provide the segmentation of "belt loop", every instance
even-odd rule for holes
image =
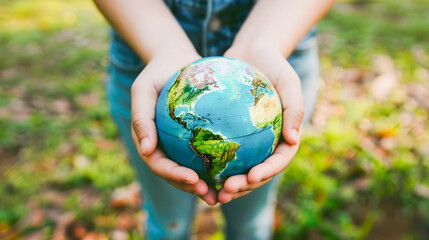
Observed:
[[[207,57],[208,55],[207,36],[208,25],[210,20],[212,16],[212,0],[207,0],[206,13],[205,19],[204,19],[202,28],[202,49],[203,57]]]

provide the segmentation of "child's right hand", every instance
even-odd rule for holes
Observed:
[[[131,108],[132,134],[134,142],[139,153],[143,160],[153,173],[164,179],[173,186],[187,192],[197,194],[199,197],[210,205],[214,205],[217,201],[215,191],[208,188],[207,184],[191,169],[179,165],[166,157],[164,153],[157,145],[157,135],[155,123],[155,109],[159,93],[163,87],[173,74],[186,65],[200,58],[199,54],[184,52],[179,49],[165,49],[154,56],[137,78],[134,83],[131,89],[131,98],[132,106]]]

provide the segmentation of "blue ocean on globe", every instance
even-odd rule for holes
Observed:
[[[240,60],[222,57],[211,57],[201,59],[190,64],[178,71],[167,83],[162,90],[158,99],[156,110],[156,123],[159,141],[165,152],[169,158],[181,165],[195,170],[210,186],[219,188],[227,178],[234,175],[247,173],[254,166],[262,162],[271,155],[280,137],[282,122],[282,109],[280,100],[273,86],[263,74],[256,68]]]

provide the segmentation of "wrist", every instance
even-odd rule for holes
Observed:
[[[281,54],[279,50],[266,43],[265,41],[257,40],[255,40],[245,42],[235,43],[225,52],[224,56],[227,57],[235,58],[251,63],[260,61],[262,56],[266,56],[275,55]]]
[[[250,55],[259,54],[262,52],[269,52],[273,53],[280,54],[285,58],[289,57],[289,56],[293,51],[296,45],[292,41],[281,42],[277,39],[274,39],[270,37],[262,36],[256,36],[252,35],[244,36],[244,34],[240,34],[235,38],[233,43],[230,48],[234,52],[241,52],[240,55]]]
[[[163,59],[168,58],[177,62],[183,63],[187,64],[201,58],[201,57],[197,52],[191,43],[187,44],[180,42],[176,42],[168,41],[159,45],[153,52],[152,56],[148,60],[149,62],[159,58]]]

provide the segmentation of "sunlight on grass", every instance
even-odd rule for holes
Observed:
[[[7,4],[0,5],[0,32],[17,33],[23,31],[36,30],[47,31],[62,28],[68,28],[76,25],[79,21],[82,11],[92,11],[96,16],[100,16],[89,1],[80,0],[66,1],[44,0],[37,1],[37,4],[29,4],[29,1],[20,0],[8,1]],[[102,17],[94,17],[91,21],[101,21]]]

